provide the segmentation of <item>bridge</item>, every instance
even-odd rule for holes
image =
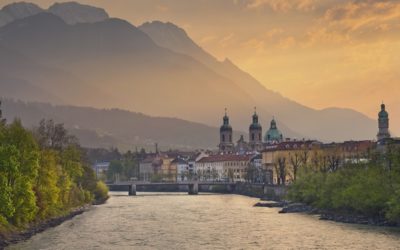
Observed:
[[[144,187],[155,187],[178,186],[187,186],[188,188],[188,194],[191,195],[197,195],[199,191],[199,186],[224,186],[228,192],[233,192],[235,188],[236,184],[231,182],[201,182],[197,181],[179,182],[162,182],[158,183],[144,182],[136,182],[128,181],[126,182],[119,182],[111,184],[107,184],[107,185],[110,189],[123,187],[128,187],[128,194],[131,196],[135,196],[137,191],[137,187],[141,186]]]

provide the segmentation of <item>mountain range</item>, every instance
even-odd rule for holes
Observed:
[[[255,105],[265,131],[270,120],[274,115],[286,137],[308,138],[326,141],[337,141],[355,139],[374,139],[376,127],[375,121],[356,111],[349,109],[332,108],[317,110],[302,105],[266,88],[252,76],[243,71],[228,59],[221,62],[205,51],[192,40],[183,29],[174,24],[155,21],[145,23],[137,27],[123,20],[109,17],[105,10],[77,3],[68,3],[54,4],[47,11],[31,3],[17,3],[4,7],[0,12],[0,96],[28,101],[36,101],[79,106],[88,106],[100,108],[118,108],[140,112],[154,116],[178,117],[182,119],[215,126],[220,125],[224,107],[228,108],[232,126],[238,130],[247,131],[250,121]]]
[[[61,123],[74,135],[79,138],[80,143],[86,147],[100,147],[104,148],[117,147],[123,150],[133,150],[143,148],[154,151],[155,143],[163,150],[174,149],[188,150],[201,149],[212,149],[216,147],[218,143],[218,128],[174,118],[157,117],[153,117],[139,113],[118,109],[97,109],[89,107],[82,107],[58,105],[36,102],[27,102],[4,99],[2,103],[4,117],[10,122],[18,115],[18,119],[20,119],[27,128],[34,128],[38,126],[41,119],[52,119],[57,123]],[[239,132],[234,132],[235,137],[239,138]]]

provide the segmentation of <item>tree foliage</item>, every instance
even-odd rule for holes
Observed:
[[[319,166],[311,165],[306,168],[302,168],[297,179],[289,189],[289,199],[310,204],[316,207],[351,214],[360,214],[372,217],[385,217],[391,221],[400,223],[400,149],[388,147],[385,152],[377,152],[371,156],[369,162],[364,162],[350,163],[339,165],[332,153],[329,157],[323,159],[319,157],[314,162]]]
[[[107,196],[107,187],[97,180],[91,167],[83,161],[82,152],[75,138],[69,135],[62,124],[56,124],[52,121],[42,120],[38,128],[32,132],[24,128],[18,119],[10,124],[4,123],[0,113],[0,150],[0,224],[10,224],[20,227],[32,222],[43,220],[66,213],[72,208],[91,202],[94,198],[103,199]]]

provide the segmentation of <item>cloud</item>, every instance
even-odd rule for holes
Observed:
[[[165,5],[164,5],[159,4],[155,6],[155,9],[159,12],[167,12],[169,11],[169,7],[168,7]]]
[[[318,0],[245,0],[245,6],[249,9],[256,9],[268,7],[269,8],[276,12],[287,12],[292,10],[309,11],[315,9],[315,5],[317,1]]]
[[[230,43],[231,45],[235,36],[235,34],[233,33],[231,33],[225,36],[220,39],[219,44],[222,48],[224,48],[230,45]]]
[[[332,5],[324,11],[323,15],[317,19],[308,31],[307,34],[309,44],[314,44],[318,42],[349,43],[372,40],[397,37],[400,29],[400,1],[394,0],[355,0],[351,1],[347,1],[341,4]]]

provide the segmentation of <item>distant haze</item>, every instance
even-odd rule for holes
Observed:
[[[400,135],[400,90],[399,86],[400,50],[400,2],[396,0],[366,0],[362,1],[348,0],[221,0],[190,1],[172,0],[120,0],[116,1],[102,0],[82,0],[81,2],[105,8],[111,16],[127,19],[136,25],[152,20],[170,21],[184,28],[194,40],[209,52],[221,59],[227,57],[258,79],[267,87],[277,91],[290,98],[315,108],[338,107],[354,108],[376,120],[377,105],[384,100],[390,111],[393,131]],[[45,8],[55,1],[43,0],[33,1]],[[13,1],[0,0],[2,6]]]
[[[310,95],[316,100],[327,95],[331,97],[336,96],[329,106],[344,107],[343,103],[367,96],[362,93],[368,86],[362,86],[356,91],[352,90],[352,84],[348,84],[346,91],[333,92],[327,87],[325,91],[313,92],[304,85],[300,87],[292,86],[293,90],[297,88],[297,96],[290,99],[274,91],[278,88],[268,82],[259,81],[236,65],[236,61],[229,60],[219,61],[211,54],[202,48],[204,41],[192,39],[190,26],[177,24],[172,22],[146,22],[136,27],[122,19],[108,18],[116,15],[113,11],[117,5],[108,6],[106,10],[92,6],[73,3],[52,5],[47,11],[50,3],[39,6],[32,4],[20,3],[7,7],[0,12],[0,41],[0,96],[17,99],[104,108],[120,108],[152,115],[182,118],[214,126],[220,125],[224,108],[227,106],[233,128],[243,131],[248,129],[256,105],[265,132],[268,128],[270,119],[275,116],[285,135],[289,137],[319,139],[325,141],[336,141],[356,139],[374,139],[377,128],[376,118],[371,119],[356,111],[344,108],[330,108],[319,110],[307,107],[296,101]],[[387,106],[392,119],[396,123],[396,107],[387,102]],[[368,101],[376,114],[381,101],[376,101],[371,97]],[[290,75],[298,69],[293,66],[285,66],[283,76]],[[346,73],[333,72],[324,81],[335,79]],[[396,94],[397,89],[378,88],[388,95]],[[133,8],[126,2],[126,6],[137,12],[148,4],[140,5],[138,0],[139,7]],[[277,70],[265,70],[266,75],[274,76]],[[98,1],[93,5],[100,7],[105,6],[106,2]],[[264,12],[268,9],[264,2],[259,1]],[[247,11],[259,5],[258,4],[245,6]],[[237,1],[234,6],[238,9],[244,2]],[[296,10],[288,8],[285,12],[289,14]],[[299,63],[297,67],[305,67],[304,63]],[[350,92],[354,98],[346,98]],[[148,14],[148,19],[152,19],[152,14]],[[216,27],[210,26],[210,32]],[[175,5],[173,0],[168,4]],[[264,65],[260,60],[259,65]]]

